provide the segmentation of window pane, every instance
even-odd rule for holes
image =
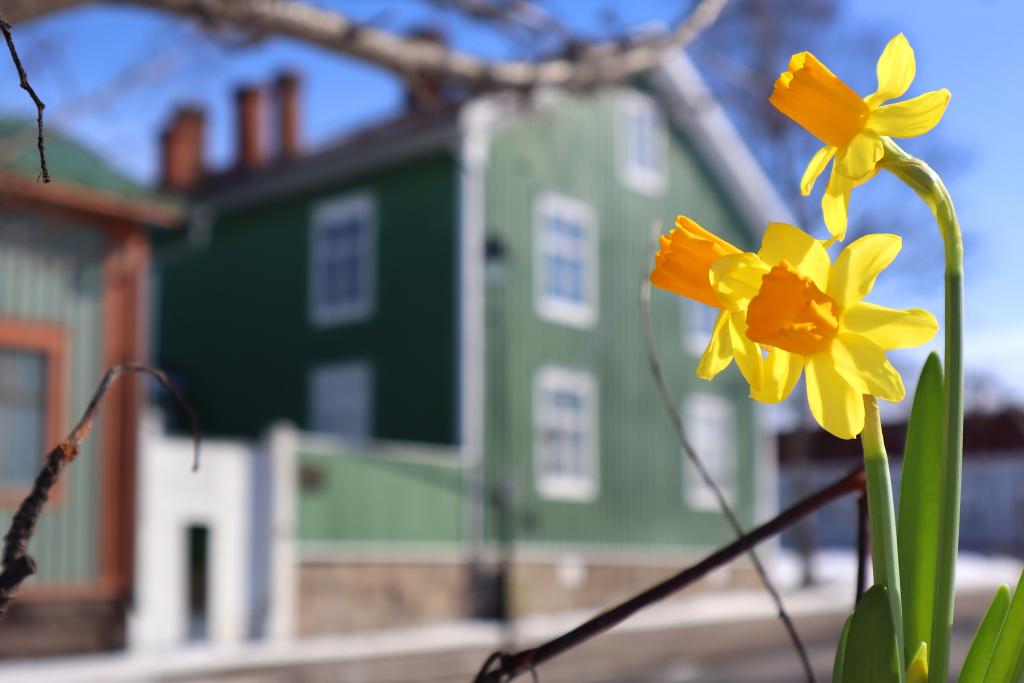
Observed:
[[[544,432],[543,442],[544,454],[542,466],[546,473],[574,478],[586,477],[585,465],[584,442],[585,437],[583,431],[585,424],[583,413],[584,404],[583,399],[579,394],[564,390],[555,390],[548,393],[545,398],[545,410],[542,419],[547,426]]]
[[[735,494],[736,484],[736,463],[737,453],[735,408],[726,397],[697,394],[686,399],[684,417],[687,430],[694,449],[711,476],[729,498]],[[684,454],[687,489],[690,502],[699,507],[714,507],[715,503],[712,494]]]
[[[29,486],[40,468],[44,445],[46,369],[46,357],[40,352],[0,349],[0,433],[3,437],[0,441],[0,482],[4,485]]]
[[[625,144],[624,161],[628,169],[655,177],[661,174],[663,162],[663,150],[661,144],[661,120],[657,111],[650,102],[637,102],[627,106],[623,122],[625,133],[624,138]]]
[[[310,378],[309,415],[309,427],[315,431],[353,439],[366,439],[372,436],[373,371],[370,365],[361,361],[321,367],[314,370]]]
[[[634,120],[637,127],[636,140],[635,160],[639,168],[650,169],[650,150],[651,134],[650,127],[651,119],[642,108],[636,115]]]
[[[545,282],[545,294],[554,298],[561,299],[574,303],[583,303],[585,299],[585,264],[586,234],[583,226],[557,217],[550,217],[546,222],[547,232],[545,262],[546,273]]]
[[[329,306],[336,306],[357,303],[362,295],[363,270],[367,267],[365,250],[368,224],[359,217],[352,216],[323,229],[322,251],[319,255],[322,274],[322,304]]]

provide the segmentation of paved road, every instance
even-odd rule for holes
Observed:
[[[728,657],[706,658],[680,658],[675,661],[653,666],[648,671],[625,677],[618,675],[592,683],[792,683],[803,680],[802,669],[795,659],[792,651],[781,647],[766,650],[750,651]],[[824,682],[830,680],[835,643],[831,640],[809,643],[809,655],[820,681]],[[959,663],[963,659],[973,631],[963,626],[954,633],[954,661]]]
[[[589,683],[793,683],[805,680],[802,667],[785,640],[765,645],[767,631],[776,637],[783,633],[780,626],[766,623],[736,626],[730,629],[728,651],[710,651],[681,653],[659,661],[655,656],[642,670],[589,679]],[[813,621],[803,620],[798,623],[799,630],[806,642],[811,663],[822,683],[830,680],[835,645],[841,625],[839,620],[818,619]],[[962,662],[976,627],[987,605],[985,596],[960,597],[952,647],[954,662]]]
[[[802,669],[778,620],[767,619],[741,623],[644,631],[610,632],[541,667],[537,675],[540,683],[803,683]],[[235,683],[469,683],[487,653],[474,648],[465,650],[339,663],[324,663],[296,668],[222,673],[214,680]],[[797,627],[806,640],[810,655],[822,683],[829,682],[833,653],[843,617],[839,614],[808,616],[797,619]],[[954,661],[961,661],[970,638],[987,604],[987,596],[977,595],[958,597],[958,626],[955,632]],[[173,680],[209,681],[209,677]],[[528,683],[529,675],[517,679]]]

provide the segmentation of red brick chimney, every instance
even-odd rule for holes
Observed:
[[[205,116],[203,111],[195,107],[180,107],[164,131],[161,137],[162,156],[161,163],[161,186],[168,190],[184,191],[194,188],[202,179],[205,171],[203,162],[205,129]]]
[[[301,81],[297,73],[288,71],[280,74],[275,81],[273,89],[274,109],[277,136],[276,141],[276,153],[279,159],[292,159],[298,155],[300,146],[299,111],[299,93]]]
[[[435,76],[431,77],[414,75],[405,78],[406,83],[405,102],[407,110],[415,112],[435,111],[441,107],[445,100],[445,88],[447,84],[444,78]],[[448,47],[448,42],[444,33],[438,29],[424,26],[412,30],[408,35],[408,39],[442,48]]]
[[[236,167],[241,170],[248,170],[258,167],[264,160],[263,140],[264,134],[262,105],[263,95],[260,89],[250,86],[243,86],[236,91],[237,136]]]

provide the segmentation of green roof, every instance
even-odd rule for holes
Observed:
[[[157,192],[132,180],[109,164],[102,156],[64,134],[52,126],[47,126],[44,118],[44,136],[47,164],[51,178],[55,181],[82,186],[130,200],[155,201],[163,203],[176,203],[174,197]],[[19,118],[0,116],[0,169],[35,178],[39,176],[40,169],[35,122]]]

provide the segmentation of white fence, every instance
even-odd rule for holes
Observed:
[[[189,438],[165,435],[156,415],[148,415],[140,431],[137,497],[135,599],[129,625],[129,648],[138,651],[176,648],[192,640],[221,645],[262,638],[288,638],[294,631],[295,580],[295,434],[287,425],[274,428],[265,439],[255,443],[220,440],[203,441],[200,468],[194,473],[191,468],[193,445]]]

